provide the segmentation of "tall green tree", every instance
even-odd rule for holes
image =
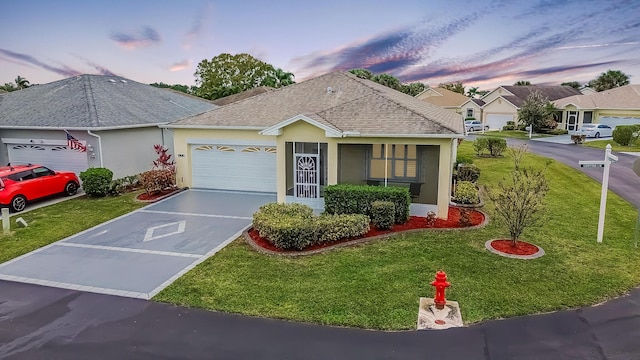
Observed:
[[[579,89],[583,86],[578,82],[576,81],[572,81],[570,82],[564,82],[559,85],[563,86],[567,86],[571,87],[575,89]]]
[[[178,84],[171,85],[161,82],[155,82],[157,83],[153,83],[149,84],[149,85],[160,88],[168,88],[185,93],[190,94],[192,94],[191,89],[188,85],[184,85]]]
[[[404,93],[415,97],[415,96],[419,94],[425,90],[427,86],[424,83],[420,82],[412,82],[414,83],[401,84],[401,88],[400,91]]]
[[[279,87],[288,85],[293,83],[293,74],[282,71],[280,74],[281,78],[278,77],[278,71],[271,65],[245,53],[233,55],[227,53],[223,53],[209,60],[205,59],[199,63],[194,74],[198,88],[196,95],[209,99],[216,99],[237,93],[260,86],[270,86]]]
[[[442,83],[437,86],[454,92],[455,92],[459,93],[463,95],[465,94],[465,86],[460,82],[455,82],[451,83]]]
[[[514,82],[514,86],[530,86],[532,85],[530,81],[526,80],[520,80],[515,83]]]
[[[479,90],[479,88],[477,87],[470,87],[467,91],[465,95],[472,98],[477,98],[481,97],[485,95],[490,92],[487,90]]]
[[[370,80],[393,89],[400,91],[402,87],[399,79],[389,74],[383,73],[384,74],[380,74],[372,76]]]
[[[361,78],[369,80],[375,75],[372,72],[366,69],[359,68],[353,69],[349,70],[349,72],[360,78]]]
[[[554,117],[553,117],[556,110],[553,104],[549,101],[547,97],[543,96],[541,92],[536,90],[530,93],[530,94],[525,100],[518,111],[519,122],[533,126],[534,131],[538,130],[542,128],[553,126]]]
[[[590,81],[588,85],[592,88],[598,92],[611,89],[617,87],[628,85],[630,76],[626,74],[619,70],[609,70],[603,73],[595,79]]]

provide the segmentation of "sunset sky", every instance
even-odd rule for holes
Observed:
[[[7,0],[0,2],[0,20],[4,30],[0,32],[0,84],[11,82],[19,75],[34,83],[45,83],[81,74],[114,74],[145,83],[159,82],[193,85],[196,66],[202,59],[210,59],[221,53],[247,53],[294,74],[299,81],[331,71],[364,67],[376,73],[390,73],[404,82],[421,81],[434,86],[444,82],[462,81],[465,85],[488,89],[526,79],[535,84],[557,84],[568,81],[587,82],[608,69],[620,70],[631,76],[631,83],[640,83],[640,0],[611,0],[472,1],[408,0],[382,1],[377,0],[269,1],[130,0],[126,1]]]

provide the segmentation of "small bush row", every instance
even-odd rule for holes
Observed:
[[[474,150],[475,150],[478,156],[482,156],[487,150],[490,156],[495,157],[501,156],[507,147],[507,143],[505,139],[501,138],[493,137],[478,137],[473,143]]]
[[[480,169],[476,166],[472,164],[466,164],[468,165],[459,166],[456,170],[456,181],[467,181],[475,183],[479,179],[480,173]]]
[[[371,211],[372,203],[376,201],[384,201],[393,202],[395,211],[394,218],[395,223],[403,223],[408,222],[411,199],[409,191],[407,188],[391,186],[389,187],[360,185],[340,184],[338,185],[330,185],[325,188],[325,212],[329,214],[362,214],[371,217]]]
[[[614,141],[618,144],[622,146],[628,146],[634,144],[638,138],[640,133],[640,124],[636,124],[634,125],[621,125],[617,126],[613,131],[612,136]]]
[[[479,202],[478,190],[475,185],[475,184],[469,181],[459,181],[456,185],[454,196],[454,202],[461,204],[478,204]]]
[[[106,168],[96,168],[92,167],[80,173],[79,176],[82,182],[82,187],[87,195],[93,197],[103,197],[109,194],[111,184],[113,176],[113,172]]]
[[[253,225],[260,235],[266,239],[279,249],[296,249],[300,250],[316,244],[331,242],[346,238],[362,235],[369,231],[370,220],[368,216],[357,214],[327,215],[314,216],[312,208],[301,204],[283,204],[273,203],[262,206],[253,216]]]
[[[395,208],[394,203],[387,201],[374,201],[371,205],[371,222],[379,229],[391,229],[391,228],[395,222]]]
[[[516,129],[516,125],[514,121],[507,121],[505,126],[503,126],[502,130],[514,130]]]

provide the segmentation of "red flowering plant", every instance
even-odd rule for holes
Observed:
[[[140,182],[144,187],[148,195],[149,194],[157,194],[166,189],[175,188],[176,184],[175,170],[175,161],[171,159],[172,155],[168,153],[168,149],[161,145],[154,145],[154,150],[159,157],[153,162],[154,169],[140,174]]]

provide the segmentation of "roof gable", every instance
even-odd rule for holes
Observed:
[[[422,93],[415,97],[422,100],[438,106],[445,107],[459,107],[470,99],[470,98],[459,93],[451,91],[444,88],[438,87],[436,88],[430,88],[426,90]]]
[[[30,127],[80,129],[93,129],[144,126],[150,126],[174,121],[212,109],[217,107],[209,101],[177,92],[157,88],[117,76],[89,75],[83,75],[35,86],[11,93],[4,94],[0,100],[0,127]]]
[[[559,99],[554,102],[558,108],[563,108],[569,105],[573,105],[582,109],[621,109],[640,110],[640,85],[636,84],[631,84],[587,95],[576,95]]]

